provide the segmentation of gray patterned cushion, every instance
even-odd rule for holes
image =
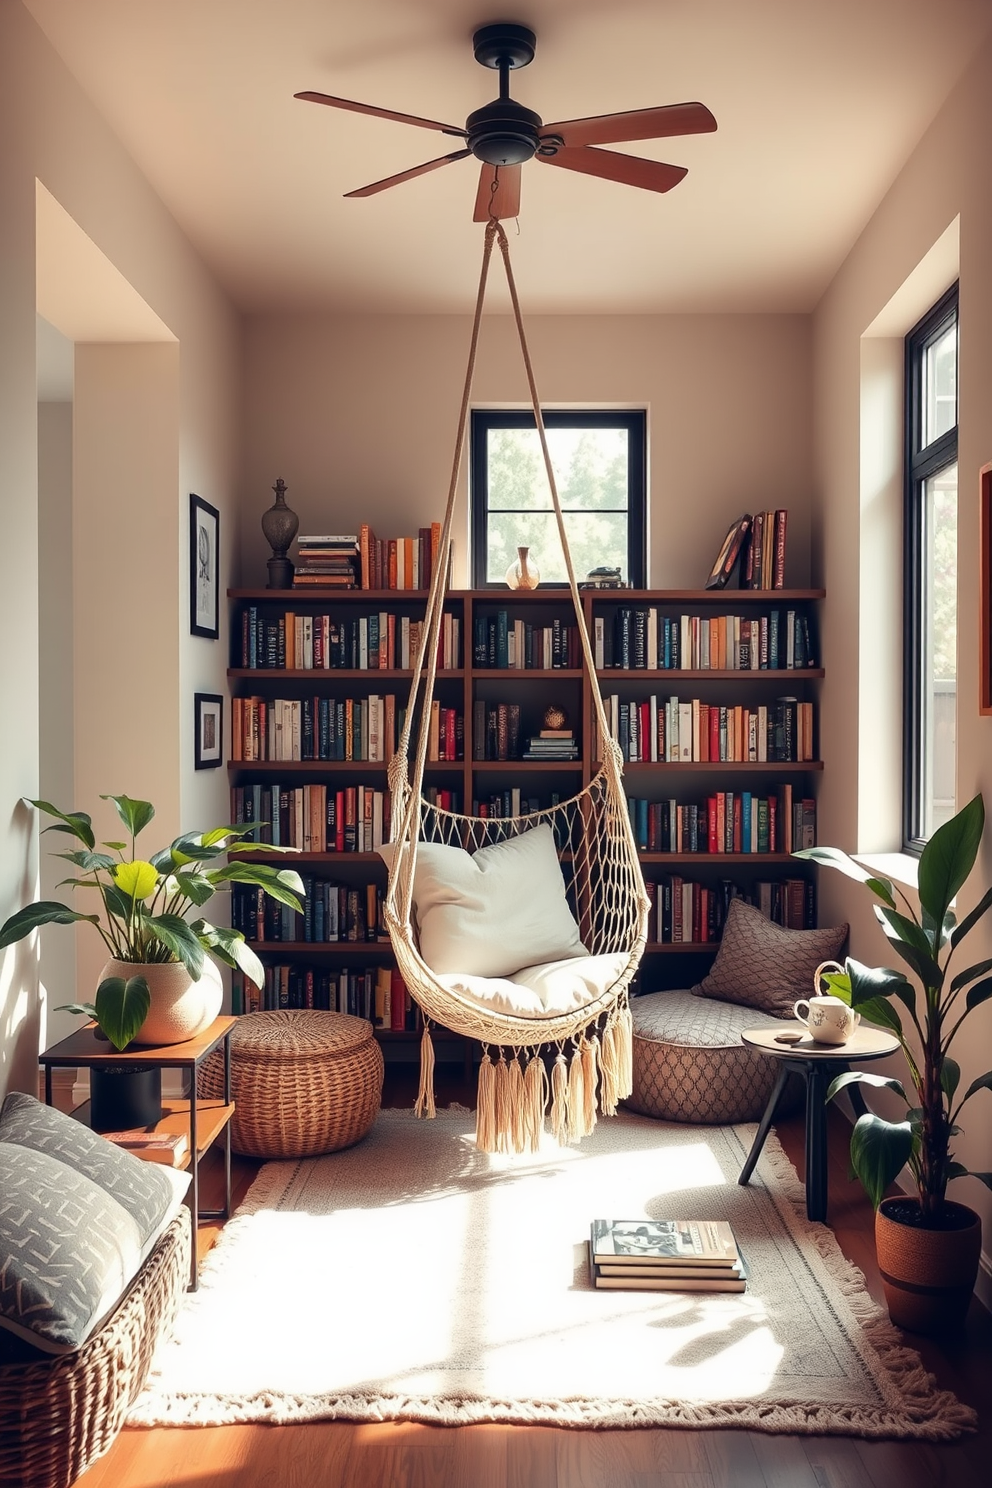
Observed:
[[[50,1353],[68,1352],[79,1348],[115,1305],[181,1204],[190,1175],[145,1162],[117,1148],[67,1116],[21,1094],[11,1094],[0,1111],[0,1327]]]
[[[814,993],[813,974],[822,962],[839,958],[848,935],[848,925],[803,931],[786,929],[768,919],[760,910],[736,898],[730,904],[717,955],[707,976],[691,990],[695,996],[735,1003],[782,1017],[792,1016],[794,1002]]]
[[[751,1008],[693,997],[687,990],[654,993],[632,999],[633,1037],[633,1088],[627,1104],[643,1114],[671,1121],[707,1124],[723,1124],[757,1120],[765,1108],[780,1067],[776,1059],[754,1052],[741,1042],[740,1033],[745,1029],[780,1024],[781,1020]],[[782,1115],[795,1108],[803,1094],[801,1080],[795,1078],[785,1089],[778,1110]]]

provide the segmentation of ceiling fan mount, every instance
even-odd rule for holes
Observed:
[[[509,97],[509,73],[534,61],[536,34],[524,25],[503,22],[480,27],[473,35],[474,56],[481,65],[500,72],[499,97],[470,114],[464,128],[312,91],[297,93],[296,98],[433,130],[462,140],[464,147],[345,194],[352,198],[370,196],[471,155],[483,162],[474,215],[476,221],[516,216],[519,210],[521,165],[530,159],[648,190],[665,193],[685,177],[686,168],[597,148],[605,144],[694,134],[716,130],[716,121],[708,109],[698,101],[576,119],[545,126],[539,115]]]

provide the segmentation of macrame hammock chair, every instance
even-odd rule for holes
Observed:
[[[628,990],[644,949],[649,907],[622,785],[622,754],[608,726],[567,537],[504,231],[495,217],[488,224],[445,515],[404,722],[388,774],[392,798],[392,852],[384,915],[400,974],[423,1015],[417,1115],[434,1117],[432,1023],[483,1044],[478,1080],[476,1143],[486,1152],[537,1150],[548,1113],[552,1133],[559,1142],[577,1141],[594,1128],[598,1111],[611,1116],[631,1089],[632,1037]],[[584,665],[589,678],[602,762],[597,774],[576,796],[549,808],[514,818],[483,818],[441,809],[424,798],[423,784],[447,574],[450,533],[492,249],[499,242],[573,602]],[[569,904],[589,956],[613,955],[620,967],[607,986],[572,1011],[525,1017],[487,1006],[442,983],[420,954],[414,927],[414,882],[418,843],[439,843],[475,852],[544,824],[552,829]],[[410,744],[415,719],[419,728],[411,761]]]

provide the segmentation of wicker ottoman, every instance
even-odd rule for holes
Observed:
[[[743,1029],[772,1025],[793,1026],[793,1020],[779,1020],[766,1013],[738,1005],[690,995],[688,991],[659,992],[632,999],[633,1035],[633,1088],[627,1104],[642,1114],[683,1123],[724,1124],[760,1119],[780,1068],[779,1062],[755,1053],[742,1044],[740,1034]],[[797,1108],[803,1097],[802,1081],[791,1076],[779,1104],[779,1115]]]
[[[285,1010],[243,1014],[231,1032],[231,1093],[236,1107],[231,1129],[233,1151],[262,1159],[300,1158],[334,1151],[353,1145],[367,1133],[380,1107],[384,1068],[382,1053],[368,1021],[350,1015],[321,1011]],[[197,1089],[205,1098],[223,1095],[223,1051],[217,1048],[202,1065]]]

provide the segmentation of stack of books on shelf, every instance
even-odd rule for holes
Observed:
[[[361,588],[371,590],[424,590],[429,588],[434,568],[439,558],[441,523],[436,522],[427,527],[420,528],[416,537],[379,538],[367,522],[360,524],[358,539]]]
[[[689,614],[665,615],[655,606],[623,606],[613,612],[612,618],[597,614],[593,622],[593,646],[596,669],[643,670],[716,670],[720,671],[801,670],[816,666],[813,639],[807,614],[797,610],[772,608],[765,615],[748,617],[738,614],[711,616]]]
[[[358,535],[307,535],[299,537],[297,555],[294,566],[293,587],[316,587],[355,588],[358,583]]]
[[[589,1248],[591,1281],[596,1288],[685,1292],[745,1292],[749,1274],[729,1223],[716,1220],[624,1221],[597,1219],[592,1222]]]
[[[763,796],[750,792],[720,792],[709,796],[704,803],[681,804],[672,798],[657,800],[628,796],[628,810],[638,849],[650,853],[751,854],[790,852],[816,846],[816,803],[812,797],[797,797],[786,782],[771,795]]]
[[[105,1139],[145,1160],[177,1167],[183,1163],[189,1151],[189,1141],[186,1133],[172,1133],[164,1131],[156,1131],[143,1127],[133,1129],[100,1133]]]
[[[473,621],[473,664],[476,669],[555,670],[578,669],[581,665],[581,651],[577,626],[555,617],[550,625],[542,626],[523,619],[511,619],[507,610],[501,609],[494,614],[476,614]]]
[[[363,1018],[378,1028],[396,1032],[411,1031],[416,1027],[416,1008],[398,970],[381,966],[333,968],[284,963],[265,966],[264,986],[259,988],[239,971],[232,978],[232,1007],[235,1014],[284,1009],[310,1009],[346,1013]]]
[[[782,589],[784,585],[786,550],[787,510],[779,509],[774,511],[757,512],[752,517],[749,531],[745,539],[741,555],[740,588],[759,590]]]
[[[579,759],[579,747],[573,730],[566,728],[542,728],[537,735],[529,737],[523,756],[525,760],[571,761]]]
[[[771,704],[754,707],[710,704],[701,700],[653,695],[643,700],[622,700],[618,694],[608,694],[602,699],[610,731],[619,744],[624,760],[641,763],[778,762],[811,762],[815,756],[813,703],[782,696]],[[598,737],[595,741],[597,759],[599,752]]]

